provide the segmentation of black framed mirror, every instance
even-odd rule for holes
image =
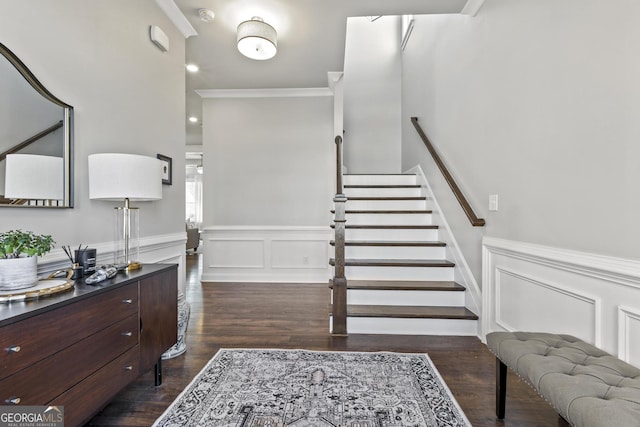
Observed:
[[[18,57],[0,42],[0,127],[0,207],[73,208],[73,107],[57,98],[44,86]]]

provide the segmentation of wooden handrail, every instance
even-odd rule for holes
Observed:
[[[4,152],[0,154],[0,161],[4,160],[7,155],[15,153],[58,129],[63,127],[63,122],[61,119],[59,122],[31,137],[25,140],[10,148]]]
[[[484,226],[486,221],[482,218],[478,218],[452,176],[438,154],[430,141],[418,123],[418,117],[411,117],[411,121],[425,145],[428,150],[432,155],[433,159],[443,175],[468,218],[473,226]]]

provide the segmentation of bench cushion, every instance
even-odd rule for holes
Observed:
[[[640,426],[640,369],[628,364],[609,354],[573,336],[544,333],[520,332],[495,332],[487,335],[487,344],[490,350],[506,365],[537,390],[539,394],[553,406],[563,418],[573,425],[586,427],[607,426]]]

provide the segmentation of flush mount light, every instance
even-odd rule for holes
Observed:
[[[195,72],[199,71],[199,69],[198,65],[191,63],[186,65],[186,69],[191,72]]]
[[[237,28],[237,46],[239,51],[246,57],[257,60],[266,60],[274,57],[277,51],[277,32],[272,26],[264,22],[262,18],[256,16],[250,20],[240,23]]]
[[[191,117],[190,116],[188,120],[192,123],[196,123],[198,122],[198,118],[194,116]]]

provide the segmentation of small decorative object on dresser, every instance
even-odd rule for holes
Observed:
[[[55,242],[50,235],[36,235],[32,231],[13,230],[0,233],[0,290],[14,290],[27,288],[34,286],[38,283],[37,274],[37,255],[43,255],[50,251]]]

